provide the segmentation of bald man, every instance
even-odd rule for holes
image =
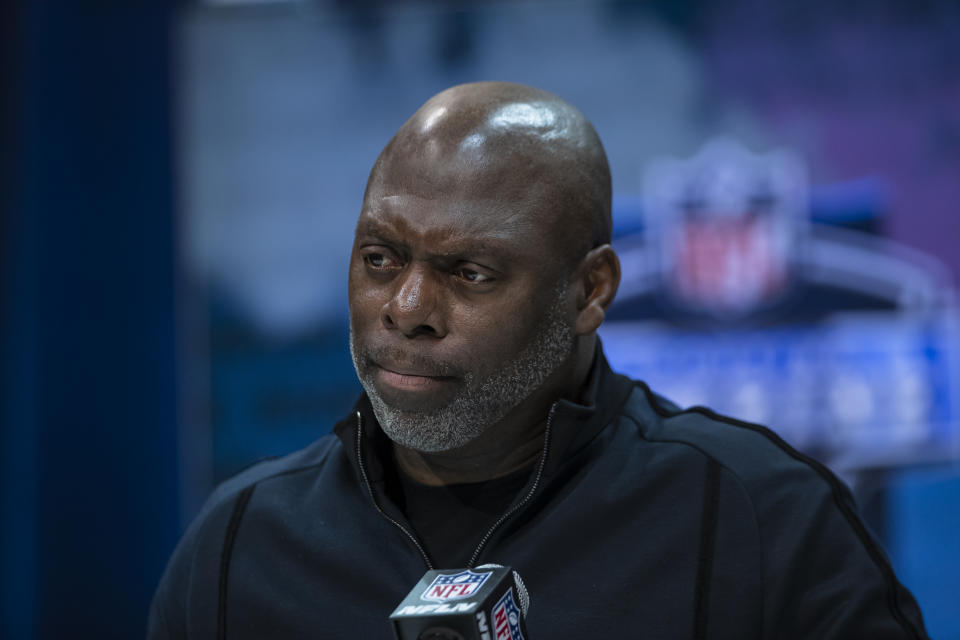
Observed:
[[[920,611],[861,522],[844,487],[827,469],[793,450],[769,430],[699,410],[683,411],[608,367],[595,333],[616,293],[621,271],[610,241],[611,184],[606,157],[596,132],[579,111],[555,96],[524,85],[479,83],[454,87],[428,100],[387,144],[371,171],[355,233],[349,276],[350,350],[365,393],[332,434],[285,458],[262,463],[221,485],[179,543],[155,596],[149,623],[150,638],[392,638],[387,617],[426,570],[498,562],[518,569],[532,593],[528,630],[533,639],[632,637],[645,638],[925,638]]]

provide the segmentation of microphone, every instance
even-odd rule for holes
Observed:
[[[390,616],[396,640],[530,640],[524,623],[530,603],[528,592],[518,573],[510,568],[496,564],[487,564],[471,569],[430,570],[426,573]]]

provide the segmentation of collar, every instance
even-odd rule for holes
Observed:
[[[611,369],[605,357],[598,337],[594,360],[583,391],[577,401],[566,399],[557,400],[551,438],[544,467],[544,475],[551,475],[564,462],[593,440],[620,412],[633,388],[633,381]]]

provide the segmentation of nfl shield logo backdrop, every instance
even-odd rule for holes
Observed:
[[[457,573],[438,575],[428,587],[420,596],[422,600],[434,602],[443,602],[466,598],[476,593],[493,572],[474,572],[468,569]]]

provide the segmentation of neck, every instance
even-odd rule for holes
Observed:
[[[561,398],[575,398],[585,382],[593,360],[593,341],[583,341],[579,346],[577,355],[569,367],[561,367],[544,385],[501,420],[472,441],[460,447],[448,451],[427,453],[393,444],[394,456],[400,471],[416,482],[433,486],[480,482],[505,476],[535,464],[542,453],[548,415],[552,404]]]

